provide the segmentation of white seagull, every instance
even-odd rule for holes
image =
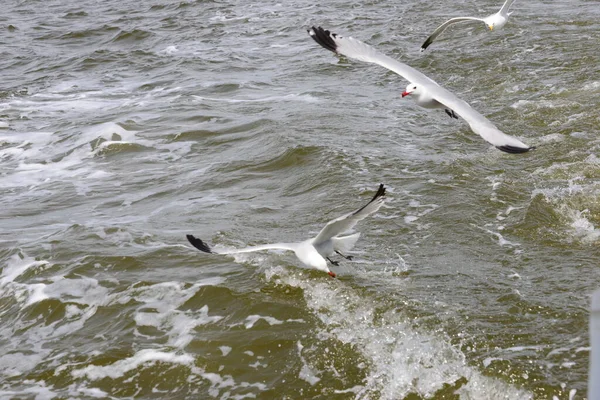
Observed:
[[[474,21],[483,22],[490,31],[502,28],[506,23],[509,16],[513,13],[509,13],[508,10],[514,0],[506,0],[499,12],[483,18],[469,17],[459,17],[453,18],[445,22],[436,29],[426,40],[421,47],[421,51],[424,51],[449,25],[456,23],[470,21]]]
[[[334,252],[349,260],[353,259],[342,252],[351,251],[358,239],[361,233],[356,233],[344,236],[339,236],[352,229],[360,221],[379,210],[383,204],[386,190],[383,184],[380,184],[379,189],[369,203],[354,212],[344,215],[329,222],[319,233],[316,237],[297,243],[278,243],[253,246],[240,249],[218,250],[212,250],[206,243],[192,235],[187,235],[188,241],[200,251],[208,253],[227,255],[273,249],[288,250],[293,251],[300,261],[308,267],[327,272],[332,278],[337,275],[328,268],[327,261],[337,266],[338,262],[328,259]]]
[[[447,114],[453,117],[460,116],[467,122],[472,130],[500,150],[509,153],[524,153],[534,148],[523,143],[519,140],[502,132],[487,119],[472,108],[466,103],[425,75],[411,67],[387,56],[379,52],[374,48],[352,37],[343,37],[320,27],[313,27],[307,32],[315,41],[323,47],[337,54],[361,61],[377,64],[394,72],[411,82],[403,93],[402,97],[411,95],[419,106],[426,108],[444,108]]]

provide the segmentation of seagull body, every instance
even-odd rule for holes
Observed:
[[[293,251],[300,261],[308,267],[326,272],[333,277],[337,276],[329,268],[327,264],[328,260],[334,264],[328,257],[336,252],[347,259],[352,258],[341,254],[352,249],[359,238],[360,233],[342,236],[342,234],[350,230],[361,220],[378,211],[384,202],[385,190],[384,184],[380,184],[379,189],[369,203],[354,212],[344,215],[329,222],[319,233],[316,237],[297,243],[278,243],[253,246],[240,249],[216,250],[211,249],[206,243],[192,235],[187,235],[188,241],[199,250],[207,253],[227,255],[268,250],[286,250]]]
[[[320,27],[312,27],[308,32],[311,37],[323,47],[339,55],[365,62],[377,64],[398,74],[411,82],[402,94],[403,97],[410,95],[415,98],[418,105],[427,108],[445,108],[447,113],[453,117],[460,116],[467,122],[472,130],[500,150],[509,153],[523,153],[533,149],[514,137],[508,135],[499,130],[496,126],[466,103],[425,75],[413,68],[381,53],[374,48],[352,37],[342,37]]]
[[[506,23],[510,14],[508,10],[514,0],[506,0],[500,10],[496,13],[484,18],[468,17],[459,17],[453,18],[445,22],[436,29],[426,40],[421,47],[421,51],[424,51],[448,26],[455,23],[471,21],[483,22],[490,31],[502,28]]]

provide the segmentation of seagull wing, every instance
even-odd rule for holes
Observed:
[[[508,14],[508,10],[514,1],[515,0],[506,0],[499,12],[499,14],[503,14],[504,15]]]
[[[502,132],[489,121],[466,103],[425,75],[413,68],[381,53],[371,46],[351,37],[342,37],[320,27],[312,27],[308,32],[315,41],[325,48],[338,54],[361,61],[378,64],[400,75],[410,82],[421,85],[433,98],[463,118],[470,126],[473,131],[500,150],[510,153],[522,153],[533,149],[517,139]]]
[[[308,32],[311,37],[319,44],[323,47],[337,54],[342,55],[357,60],[380,65],[400,75],[410,82],[418,83],[425,82],[430,82],[436,84],[433,80],[415,69],[409,66],[391,58],[381,53],[371,46],[351,37],[343,37],[320,27],[312,27]]]
[[[468,103],[458,98],[450,92],[445,89],[438,86],[438,87],[427,88],[433,98],[448,108],[452,110],[466,121],[469,125],[471,129],[489,143],[493,145],[498,149],[505,152],[514,154],[527,152],[536,147],[530,147],[514,137],[506,134],[501,131],[490,121],[471,107]]]
[[[314,245],[324,242],[351,229],[360,221],[379,210],[383,203],[386,190],[383,184],[380,184],[378,190],[369,203],[357,210],[351,213],[344,215],[329,222],[327,224],[318,234],[313,241]]]
[[[456,17],[458,18],[453,18],[445,22],[436,29],[426,40],[421,47],[421,51],[424,51],[428,46],[432,44],[435,39],[450,25],[456,23],[470,21],[486,22],[482,18],[468,17]],[[506,0],[509,1],[511,0]]]
[[[241,253],[261,251],[262,250],[272,250],[274,249],[295,251],[297,247],[290,243],[279,243],[260,245],[256,246],[252,246],[240,249],[234,249],[220,250],[216,251],[211,248],[208,244],[200,239],[195,237],[192,235],[186,235],[189,242],[196,248],[201,251],[206,253],[226,255]]]

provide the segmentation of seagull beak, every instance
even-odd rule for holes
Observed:
[[[493,31],[494,27],[493,25],[489,25],[488,28],[489,26],[490,31]]]
[[[403,98],[404,97],[407,96],[411,94],[410,92],[405,91],[401,94]]]
[[[336,274],[334,272],[328,271],[328,275],[332,277],[333,278],[337,277],[336,276]]]

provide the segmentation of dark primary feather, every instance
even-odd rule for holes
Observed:
[[[502,151],[507,153],[514,154],[524,153],[529,151],[535,149],[535,147],[524,148],[507,145],[503,146],[496,146],[496,148]]]
[[[206,243],[199,239],[193,236],[194,235],[186,235],[186,236],[188,240],[194,247],[203,252],[209,253],[213,253],[209,246]]]
[[[433,40],[430,35],[422,45],[421,47],[421,51],[423,51],[427,49],[432,42],[433,44]]]
[[[354,213],[354,215],[359,213],[360,212],[366,207],[378,198],[381,197],[385,196],[386,190],[384,186],[384,184],[380,184],[378,190],[372,199],[366,204]]]
[[[312,38],[319,44],[323,47],[335,53],[336,53],[337,46],[331,36],[336,37],[336,34],[331,34],[330,30],[326,30],[321,27],[315,27],[313,26],[310,30],[306,30]]]

